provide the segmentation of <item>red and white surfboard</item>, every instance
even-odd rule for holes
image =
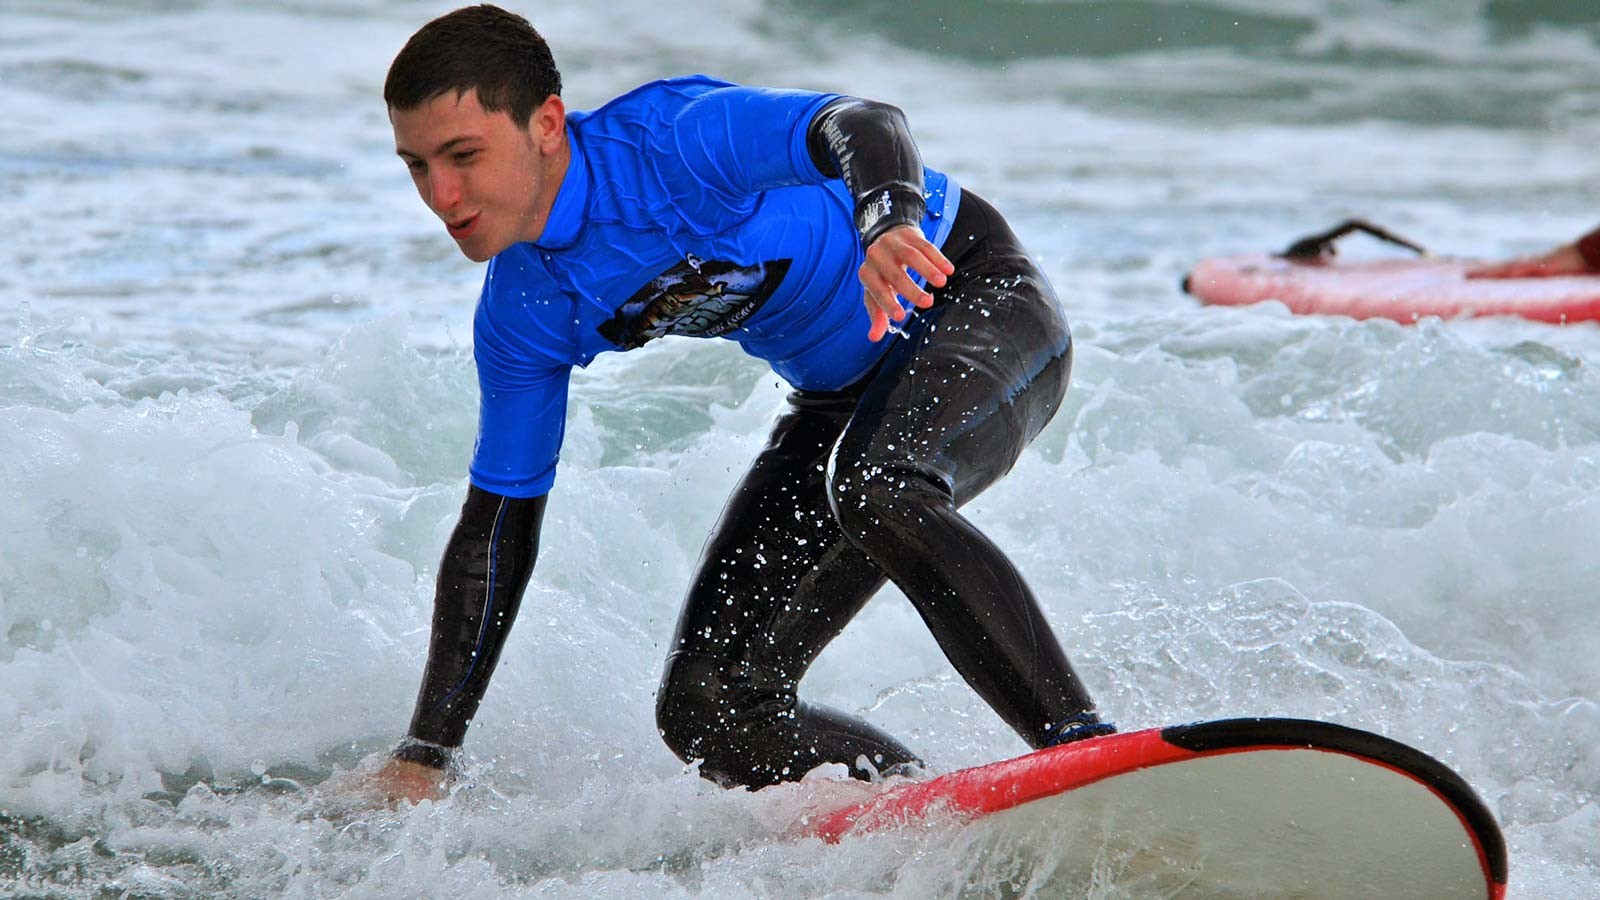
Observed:
[[[1376,734],[1324,722],[1278,718],[1240,718],[1113,734],[892,788],[866,801],[807,819],[806,832],[832,843],[861,832],[984,820],[1004,829],[1007,816],[1018,829],[1077,829],[1077,847],[1104,841],[1091,855],[1117,843],[1128,849],[1129,865],[1168,866],[1200,896],[1446,898],[1503,899],[1508,873],[1504,840],[1494,817],[1470,786],[1447,766],[1418,750]]]
[[[1261,254],[1202,259],[1183,280],[1185,289],[1207,305],[1244,305],[1276,300],[1296,314],[1341,315],[1359,319],[1383,318],[1409,324],[1425,317],[1455,318],[1506,315],[1553,323],[1600,320],[1600,275],[1503,279],[1467,278],[1467,272],[1476,263],[1460,260],[1423,259],[1350,262],[1329,258],[1303,259]]]

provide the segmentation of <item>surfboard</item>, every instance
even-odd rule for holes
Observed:
[[[1559,323],[1600,320],[1600,275],[1502,279],[1472,278],[1467,275],[1481,261],[1434,258],[1417,245],[1361,220],[1351,220],[1325,232],[1297,240],[1281,254],[1252,254],[1203,259],[1183,279],[1183,289],[1207,305],[1244,305],[1276,300],[1296,314],[1342,315],[1358,319],[1383,318],[1409,324],[1426,317],[1455,318],[1511,315],[1542,322]],[[1365,232],[1418,253],[1421,258],[1357,261],[1335,259],[1334,241],[1354,232]]]
[[[1600,320],[1600,275],[1503,279],[1467,278],[1467,272],[1479,262],[1434,259],[1345,262],[1333,260],[1301,260],[1258,254],[1201,260],[1185,279],[1185,289],[1204,304],[1237,306],[1277,300],[1297,314],[1341,315],[1359,319],[1382,318],[1410,324],[1430,315],[1446,319],[1506,315],[1553,323]]]
[[[1283,718],[1242,718],[1192,723],[1109,735],[890,788],[868,799],[812,816],[803,825],[807,834],[832,843],[860,835],[955,824],[968,829],[988,824],[1010,841],[1034,846],[1054,842],[1057,867],[1073,856],[1097,870],[1095,877],[1167,896],[1309,898],[1359,897],[1503,900],[1507,879],[1505,843],[1495,818],[1470,786],[1449,767],[1421,751],[1377,734],[1325,722]]]

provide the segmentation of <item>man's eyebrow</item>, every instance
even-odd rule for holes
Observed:
[[[443,155],[459,144],[469,142],[477,139],[476,135],[461,135],[450,139],[441,144],[434,150],[432,155]],[[418,155],[403,148],[397,147],[396,152],[399,156],[407,158],[420,159]]]

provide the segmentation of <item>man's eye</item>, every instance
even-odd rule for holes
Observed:
[[[426,170],[426,164],[420,160],[407,160],[405,163],[408,170],[414,173],[420,173]]]
[[[456,152],[453,157],[457,163],[464,163],[469,161],[475,157],[479,151],[475,149]]]

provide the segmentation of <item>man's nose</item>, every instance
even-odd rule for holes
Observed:
[[[436,212],[445,212],[457,206],[461,200],[461,182],[458,174],[441,165],[430,168],[428,179],[431,205]]]

